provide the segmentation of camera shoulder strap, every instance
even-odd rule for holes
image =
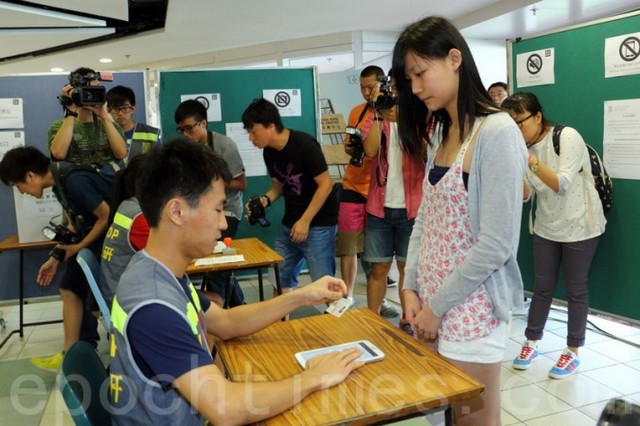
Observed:
[[[361,122],[369,108],[369,104],[367,103],[366,103],[358,119],[353,127],[356,127],[357,129],[358,124]]]

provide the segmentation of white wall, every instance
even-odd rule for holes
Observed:
[[[471,50],[483,83],[486,88],[493,83],[498,81],[507,82],[507,58],[506,41],[485,40],[477,39],[466,39]]]

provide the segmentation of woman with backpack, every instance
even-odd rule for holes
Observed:
[[[559,268],[562,262],[568,307],[568,321],[567,344],[554,367],[549,372],[549,378],[562,379],[574,374],[580,366],[578,348],[584,346],[588,311],[588,272],[600,238],[604,232],[606,222],[601,201],[594,185],[590,160],[586,144],[575,129],[568,127],[556,128],[557,149],[554,149],[554,128],[545,117],[540,102],[533,93],[521,92],[508,97],[501,106],[509,113],[521,130],[529,151],[528,166],[524,187],[524,198],[526,202],[533,196],[537,196],[533,232],[533,248],[535,280],[525,333],[526,341],[513,362],[513,369],[527,370],[539,355],[538,342],[542,339],[544,328],[558,281]]]

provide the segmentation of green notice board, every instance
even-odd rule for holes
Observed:
[[[315,70],[311,68],[281,68],[262,70],[216,70],[160,72],[159,104],[161,125],[165,141],[177,136],[174,112],[180,103],[182,95],[201,94],[219,94],[221,106],[221,121],[208,120],[208,129],[225,135],[226,123],[240,123],[243,112],[252,101],[263,96],[263,90],[300,90],[301,106],[301,114],[294,116],[282,116],[285,127],[303,131],[318,138],[318,116]],[[267,218],[272,223],[270,227],[262,228],[258,225],[250,226],[246,218],[242,220],[236,238],[251,237],[258,237],[272,248],[284,211],[283,199],[278,199],[267,211]],[[252,196],[264,193],[270,185],[272,179],[267,175],[247,177],[247,189],[244,194],[244,203]]]
[[[604,57],[605,42],[607,38],[640,32],[640,14],[635,13],[607,21],[596,22],[580,27],[510,43],[512,76],[516,76],[516,59],[518,54],[554,47],[555,61],[555,84],[520,88],[514,78],[514,92],[527,91],[535,93],[540,100],[546,115],[552,122],[576,128],[587,143],[593,146],[599,153],[603,152],[604,102],[609,100],[640,99],[640,74],[613,78],[605,78]],[[640,320],[640,257],[637,252],[640,241],[640,222],[637,215],[640,210],[640,181],[625,179],[613,179],[614,208],[605,216],[608,222],[590,271],[589,292],[590,307],[624,317]],[[527,290],[533,290],[532,240],[528,232],[529,205],[523,211],[522,234],[518,258]],[[555,296],[565,300],[564,288],[561,284]]]

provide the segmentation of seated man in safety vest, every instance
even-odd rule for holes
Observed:
[[[313,358],[305,371],[294,377],[276,382],[231,383],[213,363],[206,337],[207,332],[224,339],[251,334],[278,320],[298,307],[333,301],[348,294],[343,280],[327,276],[296,291],[264,302],[239,306],[225,310],[197,294],[185,273],[187,265],[193,260],[213,252],[217,238],[226,227],[224,211],[225,184],[232,178],[225,162],[204,145],[175,140],[146,154],[136,184],[136,195],[151,229],[146,247],[134,255],[119,282],[112,308],[110,391],[114,424],[201,424],[206,420],[213,424],[248,424],[270,417],[290,408],[312,392],[338,384],[363,363],[355,360],[361,355],[360,349],[337,352]]]

